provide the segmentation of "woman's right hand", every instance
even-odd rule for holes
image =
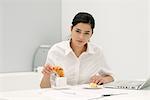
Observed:
[[[43,68],[42,72],[45,77],[50,77],[50,76],[52,72],[53,66],[48,64],[47,64],[43,66]]]

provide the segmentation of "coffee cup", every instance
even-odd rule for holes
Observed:
[[[67,78],[65,77],[56,77],[55,82],[56,87],[66,87],[67,85]]]

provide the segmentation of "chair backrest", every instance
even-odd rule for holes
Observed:
[[[47,56],[47,54],[51,46],[52,45],[40,45],[37,50],[36,49],[33,59],[34,57],[33,62],[33,71],[36,71],[37,73],[37,69],[39,66],[43,66],[45,64]]]

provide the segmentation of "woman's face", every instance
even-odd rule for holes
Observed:
[[[92,35],[92,29],[90,24],[84,23],[78,23],[78,24],[71,28],[71,34],[72,44],[79,47],[83,47],[90,39],[90,38]]]

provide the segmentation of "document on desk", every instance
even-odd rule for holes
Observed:
[[[111,96],[116,94],[117,95],[122,95],[126,93],[123,92],[111,91],[108,89],[94,89],[96,90],[92,89],[94,90],[90,89],[70,89],[68,90],[58,90],[46,91],[43,93],[41,93],[45,96],[48,96],[52,98],[56,98],[53,100],[96,100],[93,98],[107,97],[108,95]]]
[[[80,95],[77,91],[71,90],[54,90],[50,91],[47,91],[43,93],[42,94],[42,95],[52,98],[54,100],[86,100],[88,99],[84,99],[83,94],[81,97],[81,93]]]

